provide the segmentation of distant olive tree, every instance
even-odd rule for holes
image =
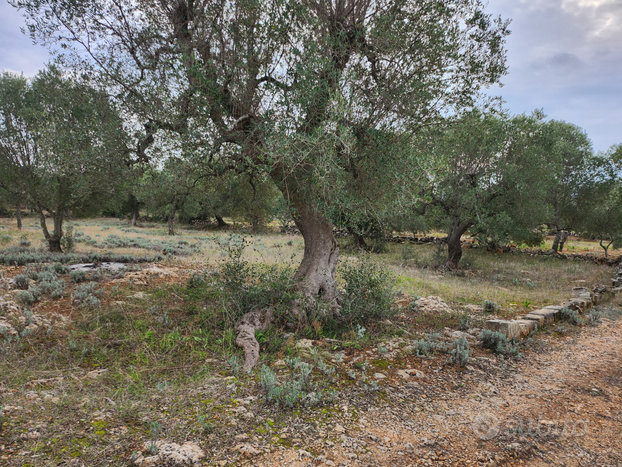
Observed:
[[[41,72],[31,81],[21,76],[4,72],[0,77],[0,186],[34,209],[37,214],[50,251],[60,252],[64,218],[73,210],[87,211],[92,205],[99,205],[112,195],[125,167],[126,150],[122,121],[106,95],[84,83],[66,78],[56,67]],[[52,220],[53,230],[48,228],[48,217]]]

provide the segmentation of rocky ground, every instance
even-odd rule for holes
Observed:
[[[133,370],[132,378],[138,380],[137,371],[123,367],[97,368],[87,365],[31,371],[34,376],[18,386],[11,374],[0,374],[0,466],[128,466],[241,465],[256,466],[398,466],[421,465],[450,466],[554,465],[575,466],[621,466],[622,458],[622,320],[604,318],[599,326],[562,331],[562,323],[540,331],[522,350],[522,359],[505,358],[481,349],[476,339],[478,330],[444,332],[447,343],[460,335],[467,337],[474,352],[466,368],[447,364],[446,352],[432,357],[416,357],[410,347],[416,330],[406,330],[407,337],[396,338],[372,348],[340,348],[327,340],[293,342],[292,346],[307,362],[322,359],[337,370],[330,388],[338,391],[334,400],[311,408],[286,409],[264,401],[257,376],[232,375],[231,365],[218,356],[199,362],[207,377],[197,377],[199,366],[188,366],[185,382],[169,385],[170,374],[144,384],[139,391],[121,393],[123,378]],[[5,281],[6,294],[0,304],[5,341],[32,326],[25,339],[32,344],[19,362],[32,365],[41,357],[35,343],[49,339],[72,343],[66,331],[69,321],[56,313],[58,302],[39,307],[28,316],[12,299],[12,285]],[[148,268],[111,281],[112,286],[132,285],[122,300],[110,301],[128,316],[135,312],[128,304],[138,302],[137,310],[154,301],[153,296],[133,288],[152,286],[154,281],[178,280],[181,272],[171,268]],[[428,297],[417,304],[422,309],[441,312],[448,306],[437,297]],[[283,361],[266,361],[283,380],[289,371]],[[13,360],[0,356],[6,370],[19,371]],[[407,327],[413,319],[409,311],[396,325]],[[113,340],[101,340],[104,348],[120,345]],[[184,373],[184,365],[166,371]],[[184,300],[173,293],[171,300]],[[360,380],[364,371],[369,381]]]
[[[432,363],[423,371],[406,378],[390,374],[384,399],[344,402],[333,422],[318,429],[299,430],[294,426],[283,429],[279,446],[269,448],[269,453],[245,453],[250,458],[240,464],[263,466],[302,466],[311,465],[374,466],[447,465],[618,466],[622,464],[622,322],[605,320],[600,328],[586,328],[579,336],[562,339],[545,339],[540,350],[527,353],[521,361],[508,364],[493,357],[478,357],[463,372],[446,371]],[[249,446],[258,451],[265,446]]]

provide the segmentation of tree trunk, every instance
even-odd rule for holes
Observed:
[[[349,227],[348,226],[347,230],[349,234],[353,237],[354,243],[355,248],[358,249],[367,251],[368,249],[368,245],[367,245],[364,237],[356,232],[353,228]]]
[[[136,226],[138,221],[139,213],[139,203],[136,197],[132,194],[130,194],[129,197],[129,201],[130,207],[132,211],[131,224],[132,226]]]
[[[62,210],[59,209],[55,212],[49,211],[54,221],[54,231],[52,235],[49,231],[48,232],[45,215],[41,206],[37,205],[34,210],[39,214],[40,224],[43,230],[44,236],[48,243],[50,252],[58,252],[62,253],[61,243],[62,233],[62,225],[63,219],[62,214]]]
[[[336,271],[339,254],[339,247],[333,235],[333,225],[314,207],[297,198],[292,201],[295,208],[294,220],[303,237],[305,246],[303,259],[295,275],[295,279],[300,280],[300,289],[307,296],[313,298],[321,297],[329,301],[337,299]]]
[[[16,205],[16,210],[17,226],[18,230],[22,230],[22,221],[21,208],[21,204],[19,201]]]
[[[569,234],[567,231],[563,231],[560,238],[559,245],[559,251],[560,253],[563,251],[564,245],[567,239]]]
[[[176,212],[176,208],[173,208],[170,213],[168,217],[168,235],[172,236],[175,234],[174,231],[174,219]]]
[[[462,236],[470,226],[469,222],[460,223],[457,221],[452,224],[452,226],[449,231],[447,242],[448,244],[448,257],[444,266],[450,269],[458,269],[460,260],[462,256],[461,239]]]
[[[557,230],[556,234],[553,241],[552,249],[554,252],[558,252],[559,248],[559,243],[561,239],[562,233],[562,231],[561,230]]]
[[[220,227],[225,227],[229,225],[227,224],[221,216],[215,215],[215,218],[217,222],[219,228]]]

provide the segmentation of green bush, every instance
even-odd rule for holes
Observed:
[[[482,304],[484,312],[490,314],[496,313],[498,312],[500,308],[498,304],[496,302],[488,300],[484,300],[483,304]]]
[[[100,302],[98,297],[102,292],[97,286],[99,285],[95,282],[90,282],[78,285],[74,290],[71,297],[73,302],[85,307],[95,307],[99,306]]]
[[[398,311],[394,301],[395,296],[392,286],[394,278],[386,269],[379,266],[367,256],[363,256],[357,263],[347,262],[341,269],[341,276],[345,282],[344,292],[342,298],[341,318],[351,323],[367,324],[391,317]]]
[[[30,280],[27,275],[22,274],[18,274],[13,279],[17,288],[21,290],[27,290],[30,282]]]
[[[418,356],[428,356],[433,354],[438,351],[446,351],[447,347],[444,343],[439,341],[440,335],[435,333],[426,336],[424,338],[413,341],[413,352]]]
[[[482,342],[482,346],[487,349],[489,349],[496,353],[507,355],[519,355],[519,349],[518,345],[513,343],[505,336],[499,332],[495,331],[485,330],[479,335],[479,338]]]
[[[464,368],[469,361],[470,357],[470,347],[468,342],[465,337],[460,337],[454,341],[450,355],[450,362]]]
[[[560,315],[561,319],[570,323],[574,325],[578,325],[582,324],[582,320],[577,310],[574,310],[564,306],[561,310]]]
[[[87,280],[87,273],[84,271],[76,270],[70,272],[70,277],[71,281],[75,283],[79,283],[83,282]]]

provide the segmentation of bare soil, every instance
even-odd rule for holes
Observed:
[[[300,447],[275,447],[268,453],[248,460],[245,465],[268,466],[296,466],[313,465],[312,460],[305,452],[312,452],[328,465],[383,466],[431,465],[440,466],[494,465],[567,466],[622,466],[622,321],[605,320],[599,328],[586,328],[578,335],[566,338],[550,337],[541,339],[539,349],[527,352],[521,361],[508,363],[492,356],[479,356],[463,371],[444,369],[431,362],[424,371],[424,376],[404,378],[392,374],[385,389],[386,398],[349,405],[343,405],[335,423],[312,440],[305,434],[288,433],[289,438],[301,438]]]

